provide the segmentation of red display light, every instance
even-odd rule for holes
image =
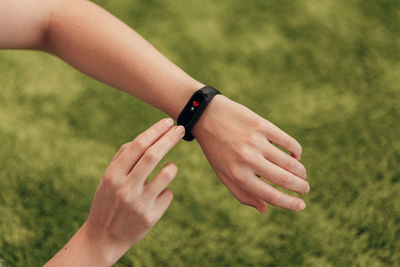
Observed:
[[[193,101],[193,107],[198,107],[199,105],[200,104],[196,101]]]

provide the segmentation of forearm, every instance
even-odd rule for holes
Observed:
[[[63,59],[79,70],[101,81],[137,97],[162,110],[172,117],[176,119],[187,100],[194,91],[203,85],[192,78],[165,57],[131,28],[101,8],[88,1],[61,1],[53,9],[49,20],[49,24],[43,49]]]

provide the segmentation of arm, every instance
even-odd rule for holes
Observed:
[[[163,111],[172,117],[176,119],[185,100],[189,98],[194,91],[200,88],[202,84],[196,81],[167,59],[132,29],[100,7],[88,1],[76,0],[74,1],[58,1],[58,5],[53,10],[47,32],[43,49],[60,57],[81,71],[99,80],[139,98]]]
[[[82,72],[96,79],[126,92],[162,110],[169,115],[176,119],[185,102],[195,90],[199,89],[203,85],[192,78],[166,58],[131,28],[100,7],[89,1],[79,0],[64,1],[60,0],[0,0],[0,48],[28,48],[39,49],[53,54],[61,58]],[[174,100],[167,103],[165,99]],[[17,34],[14,29],[18,29]]]
[[[132,29],[103,9],[88,1],[78,0],[63,1],[59,0],[19,0],[25,3],[35,3],[39,6],[35,10],[39,19],[33,21],[39,25],[33,26],[31,16],[26,15],[26,9],[14,11],[19,15],[8,17],[6,13],[3,20],[26,20],[25,23],[13,23],[24,32],[35,30],[35,38],[28,38],[21,34],[14,36],[10,31],[8,36],[0,35],[0,47],[27,48],[41,49],[60,57],[84,73],[137,97],[162,110],[175,119],[193,92],[203,86],[200,82],[196,81],[167,59]],[[266,202],[284,208],[297,211],[304,208],[304,203],[301,199],[285,194],[262,181],[259,177],[262,177],[281,187],[303,194],[309,191],[308,183],[304,180],[306,173],[304,166],[300,163],[301,147],[297,141],[268,121],[246,108],[222,95],[218,95],[213,99],[193,130],[195,136],[211,165],[220,179],[241,203],[255,207],[262,212],[266,211]],[[278,144],[292,153],[292,158],[270,143]],[[11,5],[15,0],[0,0],[1,5]],[[0,27],[4,27],[4,21]]]
[[[176,175],[177,171],[176,165],[169,163],[147,184],[146,179],[164,156],[183,136],[184,130],[182,126],[172,127],[173,123],[172,119],[162,120],[140,135],[134,140],[122,146],[111,161],[96,191],[87,220],[71,239],[45,266],[49,267],[54,266],[60,267],[67,266],[111,266],[134,244],[144,237],[148,232],[158,221],[172,201],[172,192],[166,188]]]

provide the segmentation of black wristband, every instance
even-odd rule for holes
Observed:
[[[195,138],[191,133],[191,131],[197,122],[209,103],[215,95],[220,94],[220,92],[214,88],[210,86],[205,86],[193,94],[185,106],[180,114],[177,119],[177,124],[184,126],[185,130],[185,136],[182,138],[187,141],[191,141]]]

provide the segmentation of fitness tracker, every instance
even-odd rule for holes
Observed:
[[[177,124],[184,126],[185,130],[185,136],[182,138],[187,141],[191,141],[195,138],[191,133],[191,131],[210,102],[215,95],[220,94],[220,92],[214,88],[210,86],[205,86],[193,94],[185,106],[180,114],[177,119]]]

